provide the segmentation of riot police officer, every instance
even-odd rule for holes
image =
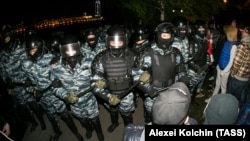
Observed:
[[[89,28],[85,30],[82,33],[82,38],[81,51],[83,54],[87,54],[91,53],[95,56],[96,55],[102,51],[106,49],[105,44],[105,42],[100,40],[100,36],[98,30],[95,28]]]
[[[54,87],[54,91],[57,96],[66,101],[69,105],[72,114],[79,120],[83,127],[87,130],[86,134],[86,138],[91,138],[93,130],[95,130],[97,134],[99,141],[103,141],[104,138],[100,121],[99,116],[98,104],[96,98],[91,90],[91,64],[93,59],[91,55],[90,56],[81,54],[80,49],[80,42],[78,38],[74,35],[70,34],[71,35],[65,35],[62,40],[60,47],[60,51],[61,55],[60,59],[57,64],[52,70],[52,80],[57,79],[60,81],[61,85]]]
[[[193,104],[197,105],[198,103],[194,102],[197,91],[198,86],[199,87],[201,88],[204,80],[207,73],[209,61],[209,56],[207,52],[208,48],[208,45],[205,39],[206,33],[206,25],[205,21],[201,20],[197,20],[194,25],[194,34],[191,39],[189,49],[190,47],[190,56],[192,56],[192,59],[189,61],[188,66],[188,74],[190,79],[191,77],[189,85],[192,96],[191,100],[192,104]]]
[[[96,86],[93,91],[94,91],[96,95],[104,100],[104,104],[109,110],[111,118],[111,124],[108,128],[108,132],[113,132],[115,128],[119,125],[118,121],[119,113],[120,112],[123,119],[124,125],[125,126],[133,122],[132,114],[135,108],[134,101],[134,95],[130,90],[128,93],[128,89],[132,86],[133,82],[132,69],[133,67],[135,54],[127,48],[128,42],[128,38],[126,30],[122,27],[118,25],[114,25],[109,28],[107,32],[106,39],[106,44],[107,50],[97,55],[92,65],[93,73],[93,79]]]
[[[156,27],[155,32],[155,42],[151,44],[151,48],[146,54],[142,56],[140,63],[137,64],[137,68],[143,72],[148,71],[150,74],[150,81],[142,84],[141,83],[137,86],[147,95],[144,101],[144,105],[146,109],[146,117],[149,119],[148,122],[152,120],[152,107],[155,97],[158,93],[158,91],[169,86],[178,81],[183,81],[186,85],[188,80],[186,70],[183,64],[182,56],[178,49],[172,47],[173,42],[176,34],[176,30],[175,26],[171,23],[167,22],[163,22]]]

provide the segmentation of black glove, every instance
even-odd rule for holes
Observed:
[[[32,83],[30,79],[28,77],[25,81],[25,86],[27,87],[32,85]]]
[[[34,90],[33,94],[35,97],[37,101],[38,99],[38,102],[43,95],[43,92],[36,90]]]
[[[52,87],[57,88],[62,87],[62,84],[60,79],[56,78],[57,79],[54,79],[52,83]]]

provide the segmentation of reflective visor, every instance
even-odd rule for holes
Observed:
[[[69,57],[78,55],[80,51],[79,49],[80,49],[79,43],[72,43],[70,44],[66,44],[61,46],[60,48],[62,57]]]
[[[124,43],[124,37],[117,36],[113,36],[113,40],[110,40],[110,46],[113,48],[119,48],[123,47]]]

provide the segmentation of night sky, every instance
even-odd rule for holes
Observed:
[[[95,0],[69,0],[65,2],[66,1],[50,0],[51,1],[47,0],[40,1],[36,0],[32,1],[26,1],[24,4],[23,1],[19,1],[9,0],[10,1],[5,1],[6,4],[1,4],[0,13],[0,22],[3,23],[15,23],[19,21],[24,20],[25,22],[38,21],[42,19],[55,18],[65,17],[72,16],[81,16],[85,11],[89,15],[94,15],[95,9]]]

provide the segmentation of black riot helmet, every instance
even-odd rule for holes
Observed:
[[[111,54],[117,57],[122,55],[125,50],[125,49],[127,46],[127,42],[128,42],[126,30],[122,27],[118,25],[114,25],[116,26],[112,26],[107,30],[106,41],[106,45],[111,52]]]
[[[48,42],[48,48],[51,53],[55,55],[59,55],[60,53],[59,47],[61,43],[62,39],[60,36],[56,35],[52,35],[49,41]]]
[[[44,42],[40,36],[36,34],[33,34],[31,35],[26,39],[25,44],[25,48],[27,53],[31,58],[31,59],[35,61],[38,57],[44,54]],[[32,53],[34,49],[37,49],[33,52],[35,53]]]
[[[138,25],[138,26],[134,28],[134,31],[131,38],[132,38],[133,45],[132,50],[137,53],[143,52],[141,51],[145,49],[144,48],[149,46],[149,42],[148,40],[149,36],[149,32],[146,26],[142,24]]]
[[[13,28],[9,25],[5,25],[2,27],[1,36],[1,40],[4,48],[7,52],[11,52],[13,49],[14,51],[17,46],[17,43],[15,34]]]
[[[200,38],[204,38],[206,34],[206,25],[205,21],[201,20],[196,20],[194,26],[194,30],[196,36],[197,34]]]
[[[137,28],[136,26],[132,35],[132,37],[135,43],[136,42],[140,40],[147,40],[149,37],[149,32],[146,26],[141,24],[137,26]]]
[[[80,42],[76,36],[69,34],[70,35],[65,35],[62,40],[60,46],[59,45],[61,55],[63,59],[63,63],[66,65],[67,63],[71,68],[75,68],[75,67],[78,61],[80,64],[80,58],[81,60],[80,55],[81,57],[80,48]]]
[[[183,39],[187,36],[188,32],[188,23],[186,18],[181,16],[178,16],[174,18],[172,22],[174,25],[175,26],[177,27],[177,36],[181,38],[182,39]]]
[[[94,28],[88,28],[90,29],[86,29],[83,33],[83,36],[89,47],[91,47],[93,50],[95,48],[98,42],[99,36],[98,31]]]
[[[156,27],[155,31],[156,35],[156,43],[158,47],[164,50],[168,50],[170,49],[170,45],[173,43],[175,34],[176,32],[176,28],[172,23],[168,22],[165,22],[160,24]],[[167,36],[166,35],[170,37],[168,38],[164,37]]]

